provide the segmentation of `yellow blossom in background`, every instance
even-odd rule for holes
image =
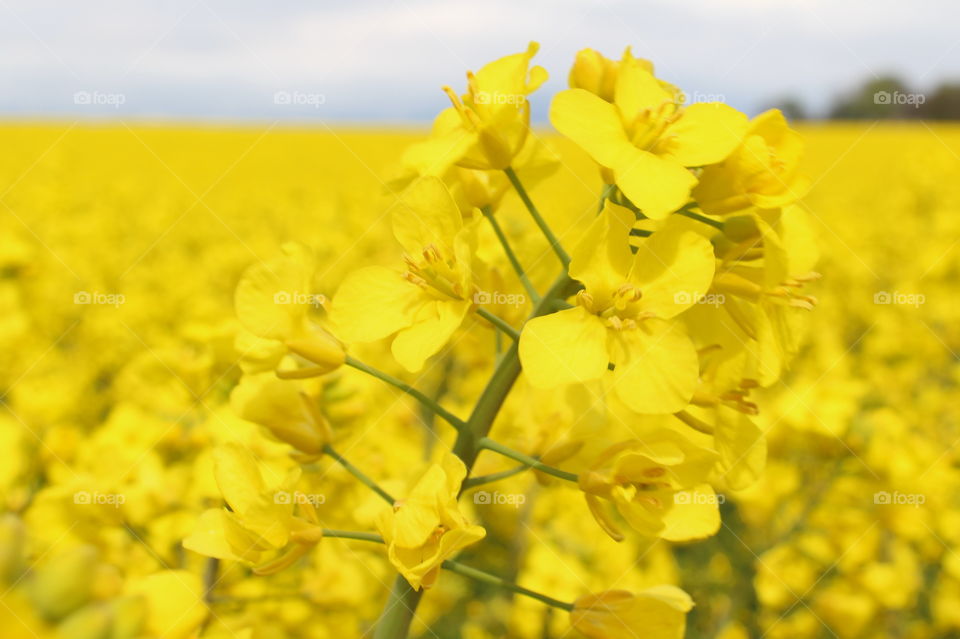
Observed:
[[[405,497],[395,503],[392,509],[384,510],[378,515],[377,524],[386,544],[390,561],[414,589],[429,588],[436,582],[442,562],[451,558],[462,549],[483,539],[486,533],[483,527],[469,523],[459,509],[457,499],[466,471],[464,464],[455,456],[446,455],[440,464],[432,465]]]

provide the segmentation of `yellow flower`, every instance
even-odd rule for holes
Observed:
[[[468,92],[460,98],[450,87],[443,87],[454,106],[440,113],[434,124],[433,144],[442,149],[455,149],[458,165],[467,168],[490,170],[500,170],[508,167],[524,146],[529,132],[530,107],[527,96],[538,88],[548,78],[546,70],[538,66],[530,68],[530,62],[540,46],[532,41],[525,52],[506,56],[487,64],[476,73],[468,72]]]
[[[369,342],[396,334],[392,344],[392,351],[397,361],[411,372],[419,371],[426,360],[442,348],[461,324],[472,304],[473,289],[472,264],[475,239],[475,224],[464,225],[460,212],[448,189],[438,177],[424,177],[413,183],[403,194],[393,212],[394,235],[405,250],[407,272],[402,274],[381,266],[366,267],[350,274],[341,285],[331,305],[330,314],[338,335],[348,342]]]
[[[612,590],[583,596],[576,601],[570,615],[571,623],[574,628],[591,639],[633,639],[640,637],[647,639],[680,639],[684,636],[686,624],[686,613],[694,607],[690,596],[679,588],[667,585],[649,587],[636,593],[620,590]]]
[[[680,324],[671,320],[696,302],[698,296],[709,288],[715,261],[710,242],[689,228],[688,220],[674,215],[658,231],[642,242],[637,253],[633,256],[627,240],[635,218],[629,210],[607,201],[604,210],[585,232],[582,240],[573,253],[569,273],[586,286],[578,295],[576,307],[531,320],[522,331],[518,353],[530,384],[542,388],[597,379],[608,373],[608,364],[613,363],[612,384],[621,401],[639,413],[664,414],[680,411],[692,397],[698,374],[697,353]]]
[[[610,59],[593,49],[583,49],[576,54],[574,63],[569,75],[569,87],[587,90],[608,102],[614,102],[617,79],[620,69],[635,64],[651,74],[655,74],[653,64],[648,60],[633,57],[631,47],[626,47],[620,62]],[[658,78],[662,87],[673,95],[677,95],[678,91],[674,86]]]
[[[793,205],[780,209],[753,212],[731,218],[742,237],[735,233],[731,244],[729,236],[716,243],[720,259],[710,291],[723,303],[712,305],[701,304],[685,319],[693,335],[711,336],[704,345],[719,344],[730,352],[746,351],[747,361],[743,364],[744,377],[755,380],[763,387],[773,384],[799,348],[803,330],[802,314],[798,310],[809,311],[815,307],[817,299],[804,293],[805,285],[820,277],[813,269],[819,257],[807,213],[798,206]]]
[[[253,265],[246,270],[235,291],[235,306],[238,319],[248,333],[238,336],[239,349],[244,355],[246,370],[257,372],[276,368],[287,354],[293,354],[298,365],[294,370],[280,371],[281,375],[295,377],[323,374],[334,370],[343,364],[345,357],[342,347],[331,335],[310,320],[309,312],[322,298],[312,293],[313,262],[306,248],[297,244],[285,244],[282,257]]]
[[[704,211],[710,214],[726,214],[754,206],[768,209],[780,207],[795,201],[805,194],[809,186],[809,180],[798,171],[803,145],[798,133],[790,128],[782,113],[775,108],[757,116],[751,122],[741,145],[723,163],[705,168],[693,195]]]
[[[291,445],[298,450],[309,455],[317,455],[322,453],[324,445],[330,443],[332,436],[330,425],[321,413],[317,396],[323,387],[315,380],[280,380],[271,372],[257,374],[245,375],[231,393],[231,405],[235,413],[243,419],[256,423],[266,428],[274,437]]]
[[[283,549],[293,542],[292,546],[273,560],[258,565],[253,569],[259,574],[269,574],[287,567],[309,551],[322,538],[322,529],[318,524],[315,511],[309,502],[299,502],[309,520],[294,516],[293,488],[300,474],[299,468],[293,469],[276,488],[268,487],[252,454],[239,444],[231,443],[214,450],[214,470],[218,486],[230,509],[210,509],[201,514],[194,532],[183,541],[184,547],[207,556],[241,561],[251,564],[258,564],[266,553]]]
[[[389,559],[414,589],[430,588],[436,581],[442,562],[452,557],[463,548],[485,538],[484,527],[469,524],[459,510],[457,499],[462,481],[466,475],[466,469],[462,461],[452,454],[447,454],[440,465],[433,464],[413,488],[406,499],[398,501],[392,509],[382,511],[377,518],[377,526],[387,546]]]
[[[678,433],[666,429],[640,440],[631,440],[611,446],[597,458],[590,470],[579,474],[579,483],[591,512],[598,523],[614,540],[621,541],[623,536],[605,511],[601,499],[610,501],[619,513],[634,530],[648,536],[656,536],[675,541],[704,538],[718,531],[720,521],[717,497],[706,480],[717,460],[716,452],[695,445]]]
[[[681,107],[682,95],[670,86],[660,82],[642,62],[631,57],[623,59],[618,68],[613,102],[607,102],[600,96],[578,87],[556,94],[550,109],[550,120],[558,131],[575,142],[603,167],[612,171],[612,178],[627,197],[649,217],[659,219],[683,206],[697,181],[695,175],[685,167],[698,167],[720,162],[741,142],[748,123],[744,115],[722,103],[699,103]]]

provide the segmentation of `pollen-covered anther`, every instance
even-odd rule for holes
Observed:
[[[444,86],[442,89],[449,99],[460,117],[463,124],[469,130],[475,131],[479,129],[482,123],[478,115],[471,109],[464,105],[455,91],[450,86]]]
[[[639,301],[642,297],[642,291],[636,286],[629,284],[623,284],[614,293],[615,297],[626,302],[634,302]]]
[[[743,390],[731,390],[722,394],[721,397],[725,405],[748,415],[759,415],[759,410],[758,405],[747,400],[746,397],[749,391]]]
[[[438,249],[435,245],[431,244],[423,249],[422,254],[425,261],[430,264],[435,264],[442,261],[442,257]]]
[[[427,284],[426,280],[418,275],[412,272],[408,271],[403,274],[403,278],[413,284],[422,288],[426,288]]]
[[[592,311],[594,303],[594,297],[585,290],[580,290],[576,295],[576,304],[584,308],[589,311]]]

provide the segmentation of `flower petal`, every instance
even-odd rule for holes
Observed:
[[[581,307],[576,307],[531,320],[524,326],[519,343],[519,354],[523,369],[530,383],[537,388],[549,388],[576,382],[586,382],[600,377],[606,369],[609,361],[606,345],[606,329],[601,320]]]
[[[643,320],[641,328],[614,332],[611,341],[616,341],[614,380],[614,387],[620,399],[632,410],[645,414],[669,414],[681,410],[689,403],[694,391],[699,372],[698,357],[693,345],[679,324],[653,319]]]
[[[392,352],[397,361],[409,371],[416,372],[422,369],[425,361],[443,348],[461,324],[471,305],[470,301],[433,301],[422,306],[413,324],[399,332],[392,345]]]
[[[584,89],[570,89],[558,93],[552,101],[549,116],[551,122],[558,131],[581,147],[596,161],[603,166],[612,167],[625,155],[629,155],[634,148],[628,140],[616,107]]]
[[[667,129],[664,139],[669,139],[667,154],[685,167],[702,166],[719,162],[726,158],[743,140],[748,124],[747,116],[723,103],[695,103],[686,108],[679,120]]]
[[[675,160],[657,155],[631,146],[629,152],[618,154],[610,167],[614,170],[616,182],[625,195],[647,216],[654,219],[661,219],[680,208],[688,200],[691,190],[697,181],[693,174]]]

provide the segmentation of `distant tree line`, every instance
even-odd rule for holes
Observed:
[[[838,97],[824,116],[830,119],[912,119],[937,120],[960,120],[960,82],[943,83],[931,91],[923,92],[912,88],[895,76],[886,76],[866,81],[858,90]],[[785,97],[775,102],[773,106],[779,108],[791,119],[810,119],[810,115],[801,101],[793,97]]]

